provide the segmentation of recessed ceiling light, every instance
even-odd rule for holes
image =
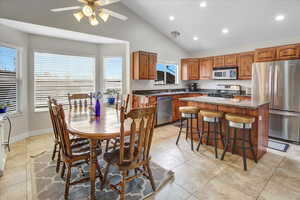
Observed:
[[[200,7],[202,7],[203,8],[207,6],[207,5],[206,1],[204,1],[200,3]]]
[[[175,19],[175,17],[173,16],[169,16],[169,20],[172,21],[176,20]]]
[[[276,16],[275,19],[277,21],[283,21],[285,18],[286,17],[282,14],[280,14]]]
[[[193,40],[197,41],[199,39],[196,35],[195,37],[194,35]]]
[[[228,28],[223,28],[222,31],[223,34],[228,34],[229,32]]]

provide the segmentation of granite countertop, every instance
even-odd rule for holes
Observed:
[[[196,97],[180,98],[179,100],[183,101],[194,102],[205,103],[219,105],[225,105],[238,107],[245,108],[256,109],[261,106],[266,104],[270,102],[259,102],[254,100],[248,101],[242,101],[235,99],[231,99],[215,97],[210,97],[202,96],[200,97]]]
[[[207,94],[210,92],[200,91],[182,91],[178,92],[174,91],[176,92],[160,92],[156,93],[144,94],[134,94],[137,96],[158,96],[173,95],[188,94]]]

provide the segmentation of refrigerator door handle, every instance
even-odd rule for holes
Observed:
[[[278,67],[276,64],[275,68],[274,77],[274,92],[273,97],[274,95],[274,102],[273,100],[274,105],[277,105],[278,103]]]
[[[279,115],[290,117],[300,117],[300,113],[291,112],[285,111],[274,110],[270,110],[269,112],[270,114]]]
[[[274,99],[273,96],[273,83],[274,85],[273,76],[273,67],[270,67],[269,72],[269,87],[268,85],[269,89],[268,87],[269,91],[269,98],[271,106],[272,107]]]

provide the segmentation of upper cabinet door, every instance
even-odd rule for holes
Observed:
[[[143,80],[147,80],[148,79],[149,69],[148,63],[149,63],[148,57],[148,53],[144,52],[140,52],[139,59],[139,79]]]
[[[224,60],[224,65],[227,66],[237,66],[238,64],[239,54],[233,54],[229,55],[225,55]]]
[[[276,60],[276,49],[275,47],[273,48],[268,48],[256,49],[255,54],[255,62],[259,62],[272,61]]]
[[[181,80],[199,80],[199,60],[197,59],[189,58],[187,59],[182,59],[181,62]]]
[[[200,75],[199,79],[202,80],[210,80],[212,76],[213,62],[213,57],[209,57],[211,58],[203,58],[199,60],[199,62]]]
[[[221,67],[225,66],[225,56],[215,56],[214,59],[214,67]]]
[[[199,80],[199,60],[197,59],[191,59],[189,62],[189,80]]]
[[[252,78],[252,65],[254,62],[254,52],[244,52],[246,53],[241,53],[239,56],[239,73],[238,75],[240,80],[251,80]]]
[[[157,76],[157,72],[156,68],[157,62],[157,54],[153,53],[149,53],[149,60],[148,58],[149,63],[147,64],[149,64],[148,69],[148,79],[151,80],[156,80]]]
[[[188,63],[188,59],[182,59],[181,62],[181,80],[189,80],[189,76]]]
[[[300,46],[299,44],[295,44],[293,45],[289,45],[278,47],[277,48],[277,59],[280,60],[297,59],[300,57]]]

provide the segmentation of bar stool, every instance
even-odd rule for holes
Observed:
[[[187,121],[186,130],[186,138],[187,140],[189,131],[190,129],[191,143],[191,147],[192,151],[194,150],[193,143],[193,128],[192,123],[193,119],[196,119],[197,121],[197,132],[200,140],[200,134],[198,120],[198,114],[200,110],[198,107],[190,106],[182,106],[184,107],[179,107],[179,112],[181,113],[180,122],[180,128],[178,136],[176,141],[176,145],[178,145],[179,140],[182,130],[183,126],[183,122],[186,120]],[[189,125],[189,120],[190,122],[190,128]]]
[[[255,118],[250,116],[241,115],[235,114],[227,114],[226,113],[225,118],[228,122],[226,138],[226,142],[224,150],[222,155],[221,160],[223,160],[226,153],[230,144],[230,140],[233,140],[232,151],[233,155],[235,153],[236,147],[236,142],[237,140],[241,140],[242,142],[243,160],[244,169],[246,172],[247,168],[246,155],[246,149],[250,149],[252,153],[255,162],[257,163],[257,159],[251,139],[251,133],[252,125],[255,121]],[[234,128],[234,134],[233,138],[230,137],[230,128]],[[242,138],[237,138],[237,130],[241,130]],[[246,147],[246,142],[248,142],[250,147]],[[246,131],[248,134],[248,141],[246,138]]]
[[[222,125],[221,118],[223,117],[223,113],[221,112],[215,111],[201,110],[199,114],[202,116],[202,127],[200,140],[197,147],[197,151],[199,151],[200,145],[201,143],[202,145],[202,138],[206,133],[206,145],[210,144],[209,143],[210,137],[210,128],[211,124],[213,124],[214,130],[213,134],[214,140],[215,153],[215,157],[218,158],[217,147],[218,143],[218,139],[221,139],[223,145],[224,147],[224,140],[222,134]],[[205,134],[205,122],[207,122],[208,128],[207,127],[207,131]],[[217,126],[219,126],[219,131],[217,131]],[[220,137],[221,138],[218,138],[218,133]]]

